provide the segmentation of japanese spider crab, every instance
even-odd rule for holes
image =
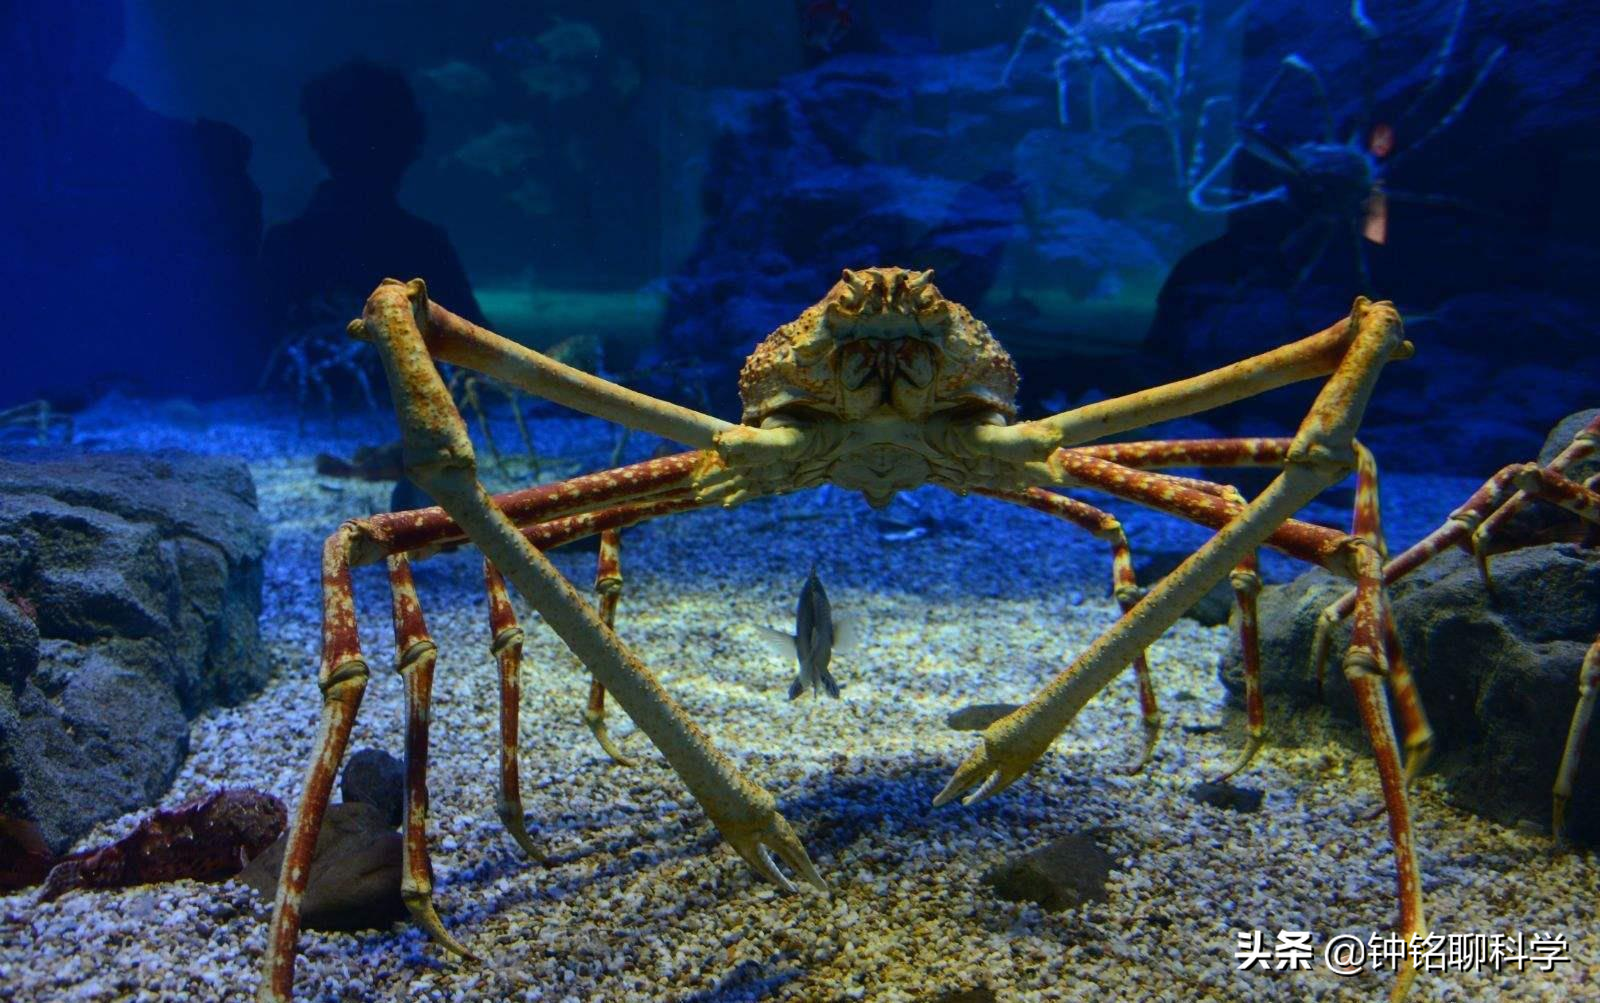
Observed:
[[[436,653],[413,584],[408,555],[468,539],[484,552],[492,637],[501,685],[500,815],[515,841],[537,858],[522,812],[517,766],[518,670],[522,641],[502,572],[594,676],[585,720],[605,744],[604,694],[607,690],[662,753],[723,836],[754,870],[787,890],[794,887],[772,854],[807,883],[828,889],[772,795],[737,770],[611,629],[620,589],[618,530],[647,519],[830,483],[885,506],[896,493],[927,483],[1004,499],[1073,523],[1110,543],[1121,618],[1028,703],[989,727],[933,803],[987,798],[1020,778],[1091,698],[1132,663],[1139,674],[1145,724],[1152,737],[1160,720],[1141,653],[1218,579],[1231,573],[1249,638],[1256,590],[1255,549],[1265,543],[1355,581],[1353,640],[1344,664],[1376,756],[1396,862],[1402,936],[1424,931],[1423,909],[1399,744],[1390,722],[1386,682],[1397,698],[1410,749],[1417,695],[1396,648],[1384,587],[1374,464],[1353,436],[1383,364],[1412,354],[1394,307],[1358,298],[1348,318],[1302,340],[1202,375],[1032,421],[1015,422],[1016,369],[986,326],[932,285],[932,272],[871,268],[848,271],[822,300],[760,343],[742,370],[743,423],[735,424],[647,396],[568,367],[476,326],[429,300],[423,280],[382,282],[349,332],[378,346],[391,387],[411,475],[442,507],[348,521],[325,545],[321,726],[285,851],[259,997],[285,1001],[291,993],[300,903],[318,830],[368,677],[357,637],[350,568],[386,558],[407,711],[403,897],[417,921],[448,950],[472,957],[444,928],[434,908],[424,829],[430,691]],[[685,444],[688,452],[492,497],[479,484],[467,430],[439,372],[438,361],[473,369],[582,412]],[[1320,376],[1327,379],[1293,438],[1080,444]],[[1135,586],[1127,539],[1114,517],[1044,486],[1088,487],[1213,527],[1217,534],[1145,595]],[[601,533],[597,607],[591,606],[540,552],[548,546]],[[1292,513],[1354,468],[1359,479],[1353,533],[1296,522]],[[1275,480],[1248,504],[1232,488],[1155,472],[1154,467],[1276,466]],[[1260,742],[1259,692],[1250,702],[1252,749]]]

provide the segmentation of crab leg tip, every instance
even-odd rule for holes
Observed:
[[[407,893],[402,895],[415,922],[427,932],[432,939],[446,950],[457,955],[467,961],[477,963],[482,960],[453,937],[445,928],[432,903],[430,893]]]
[[[931,803],[934,808],[942,807],[954,800],[968,785],[959,771],[934,798]]]
[[[603,716],[593,716],[586,712],[584,716],[585,723],[602,749],[615,764],[624,767],[635,767],[639,764],[636,759],[625,754],[615,740],[609,733]]]
[[[1266,742],[1263,735],[1250,735],[1245,746],[1236,762],[1226,770],[1212,779],[1212,783],[1222,783],[1229,780],[1246,769]]]

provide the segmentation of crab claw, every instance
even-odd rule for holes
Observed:
[[[944,788],[933,800],[933,807],[940,807],[952,801],[964,791],[981,783],[974,792],[963,799],[963,804],[973,805],[1008,787],[1024,774],[1038,756],[1008,756],[1002,750],[1002,745],[986,733],[981,744],[961,765]]]
[[[791,893],[797,890],[796,886],[777,866],[773,853],[794,871],[798,877],[831,897],[831,890],[813,864],[792,827],[782,815],[774,811],[763,825],[725,825],[714,819],[726,839],[752,868],[768,880]]]

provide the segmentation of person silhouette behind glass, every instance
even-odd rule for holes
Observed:
[[[302,214],[268,230],[262,249],[270,312],[280,339],[318,328],[337,340],[346,322],[359,314],[366,298],[383,278],[425,278],[431,297],[474,323],[486,324],[468,278],[445,230],[403,209],[395,194],[404,174],[417,158],[425,137],[425,124],[413,90],[400,72],[358,59],[323,73],[305,84],[300,101],[310,144],[327,169],[328,177],[320,182]],[[348,381],[333,388],[336,394],[349,395],[353,387]]]
[[[126,40],[122,0],[7,4],[0,19],[0,120],[6,124],[0,174],[0,340],[7,348],[0,370],[0,406],[42,397],[72,409],[113,388],[148,396],[211,398],[253,389],[259,365],[254,355],[266,334],[258,312],[261,197],[248,173],[251,140],[230,124],[160,114],[108,75]]]

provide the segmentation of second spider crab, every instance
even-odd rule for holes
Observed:
[[[829,484],[860,492],[875,506],[923,483],[1000,498],[1073,523],[1109,543],[1121,618],[1021,708],[990,725],[933,803],[989,797],[1021,778],[1089,700],[1132,663],[1137,673],[1147,734],[1152,741],[1160,721],[1142,652],[1216,581],[1231,576],[1248,641],[1253,637],[1256,549],[1264,543],[1356,582],[1353,635],[1344,664],[1377,760],[1397,868],[1401,936],[1423,933],[1425,923],[1399,744],[1390,723],[1387,691],[1395,693],[1404,726],[1418,697],[1396,647],[1385,595],[1374,464],[1353,436],[1382,366],[1411,354],[1394,307],[1358,298],[1348,318],[1304,339],[1202,375],[1032,421],[1015,422],[1017,375],[1008,355],[980,320],[940,294],[929,271],[849,269],[823,299],[761,342],[740,374],[744,416],[739,425],[645,395],[569,367],[472,324],[429,300],[424,282],[384,280],[349,333],[378,346],[402,430],[406,469],[442,507],[347,521],[325,547],[321,726],[284,860],[259,998],[284,1001],[291,993],[301,898],[317,833],[369,674],[357,637],[350,567],[387,560],[394,599],[396,647],[407,703],[407,779],[403,895],[414,917],[448,949],[471,956],[445,929],[432,904],[424,827],[430,690],[436,652],[413,585],[408,556],[467,539],[484,553],[492,642],[501,684],[500,814],[513,838],[533,857],[539,853],[523,819],[517,766],[518,672],[522,640],[503,574],[589,669],[594,680],[585,719],[603,740],[606,690],[665,757],[724,837],[753,869],[784,888],[794,887],[773,858],[819,890],[828,887],[772,796],[725,757],[611,628],[621,587],[619,529],[653,518]],[[688,452],[494,497],[481,486],[467,430],[440,374],[440,361],[473,370],[581,412],[683,444]],[[1326,377],[1321,390],[1293,438],[1083,443],[1223,405],[1293,382]],[[1137,588],[1125,533],[1113,516],[1046,488],[1090,488],[1212,527],[1216,535],[1145,595]],[[601,536],[596,605],[588,603],[540,551],[597,532]],[[1352,533],[1296,522],[1291,515],[1353,469],[1359,480]],[[1248,504],[1230,487],[1156,472],[1155,467],[1277,467],[1271,484]],[[1260,742],[1260,691],[1251,683],[1251,744],[1240,766]]]

